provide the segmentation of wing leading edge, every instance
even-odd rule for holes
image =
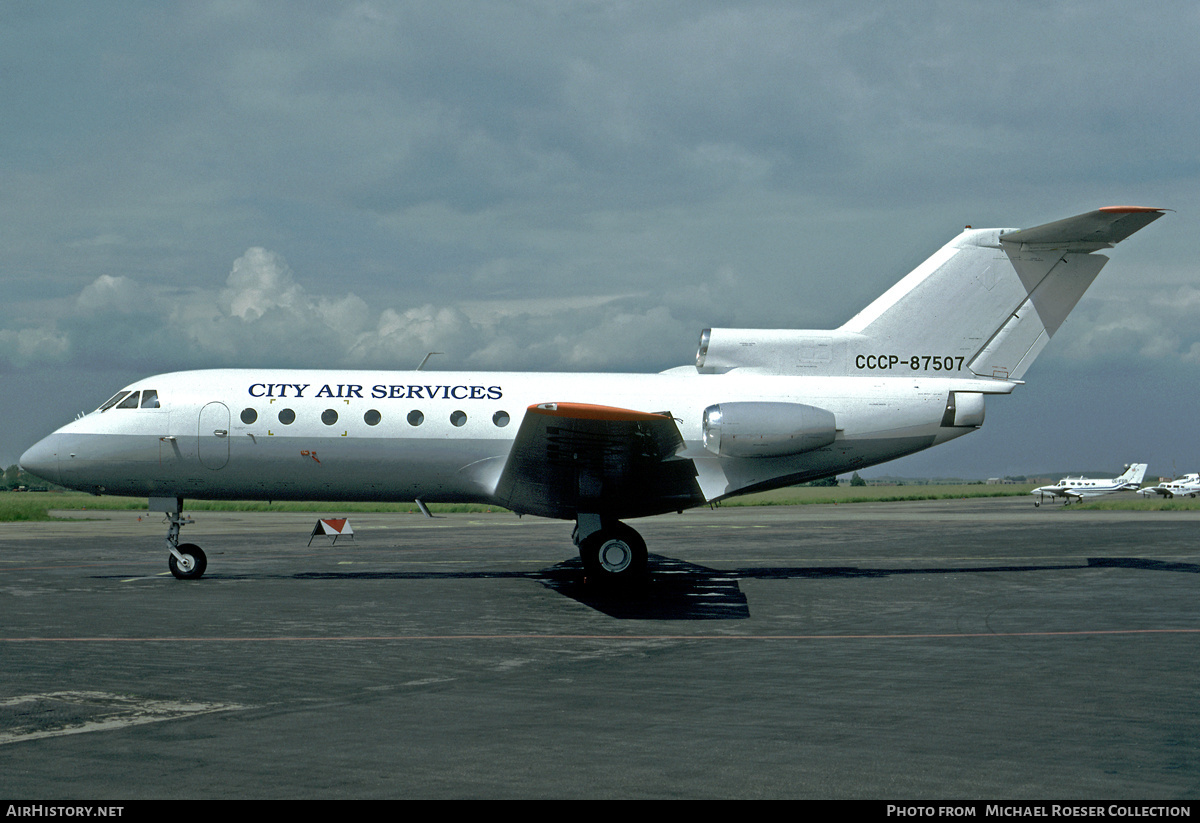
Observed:
[[[618,517],[638,517],[687,508],[704,503],[693,461],[678,456],[685,443],[670,413],[649,413],[611,407],[569,403],[543,403],[528,407],[495,491],[497,502],[517,512],[571,520],[581,513]]]

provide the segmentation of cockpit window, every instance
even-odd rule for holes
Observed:
[[[155,409],[162,408],[162,404],[158,400],[158,392],[153,389],[147,389],[143,391],[120,391],[110,397],[96,412],[108,412],[109,408],[130,409]]]
[[[102,412],[114,406],[130,392],[125,391],[120,391],[97,409]]]
[[[115,407],[119,409],[157,409],[161,407],[160,401],[156,390],[131,391],[123,390],[115,395],[98,408],[98,412],[103,412]]]

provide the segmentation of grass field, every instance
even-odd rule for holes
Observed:
[[[1033,487],[1029,485],[990,485],[975,483],[965,484],[882,486],[792,487],[747,495],[723,501],[721,506],[755,506],[857,503],[1017,496],[1027,494]]]
[[[722,502],[721,506],[754,506],[824,504],[1009,496],[1029,493],[1029,486],[991,486],[979,484],[947,485],[795,487],[743,496]],[[141,497],[98,496],[71,492],[0,492],[0,522],[50,520],[50,510],[146,510],[148,499]],[[187,499],[185,503],[185,511],[237,511],[342,513],[373,512],[420,513],[415,503],[378,503],[314,501],[309,502],[210,501]],[[430,504],[429,508],[436,513],[464,512],[505,512],[503,508],[474,504]]]
[[[783,506],[817,504],[838,504],[1019,496],[1028,494],[1032,485],[946,485],[793,487],[748,495],[723,501],[720,506]],[[2,492],[0,496],[0,522],[51,520],[50,510],[146,510],[148,500],[143,497],[96,496],[72,492]],[[420,513],[415,503],[377,503],[322,501],[289,502],[239,501],[208,501],[187,499],[184,506],[187,511],[234,511],[348,513]],[[1113,510],[1170,511],[1200,510],[1200,499],[1143,499],[1137,496],[1121,494],[1091,503],[1063,505],[1047,503],[1043,505],[1064,511]],[[472,504],[430,504],[428,508],[437,513],[470,512],[506,512],[500,507]]]
[[[21,521],[42,521],[52,519],[50,510],[84,511],[89,510],[147,510],[148,501],[145,497],[97,496],[72,492],[46,492],[42,493],[0,493],[0,522]],[[231,501],[211,501],[187,499],[184,505],[185,511],[236,511],[340,513],[373,512],[420,513],[415,503],[376,503],[309,501],[301,502]],[[430,504],[429,508],[436,513],[461,512],[502,512],[506,510],[492,506],[465,504]]]
[[[1080,504],[1073,504],[1066,509],[1083,511],[1092,510],[1152,511],[1177,511],[1200,510],[1200,499],[1184,498],[1167,499],[1159,497],[1147,499],[1132,494],[1128,496],[1121,494],[1106,499],[1102,499],[1095,502]]]

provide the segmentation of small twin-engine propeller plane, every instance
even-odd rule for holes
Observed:
[[[206,556],[196,545],[178,543],[184,498],[476,502],[499,505],[515,512],[574,521],[573,537],[590,580],[632,581],[647,568],[647,545],[625,519],[678,511],[746,493],[791,485],[885,462],[966,435],[983,425],[986,396],[1009,394],[1109,259],[1100,253],[1162,216],[1162,208],[1110,207],[1028,229],[967,229],[837,330],[708,329],[702,333],[696,363],[655,374],[496,373],[239,369],[169,373],[136,381],[96,409],[52,433],[23,453],[21,467],[61,485],[97,493],[149,496],[152,510],[168,514],[169,569],[181,580],[202,577]]]
[[[1170,498],[1186,496],[1194,498],[1200,493],[1200,474],[1190,473],[1169,481],[1161,481],[1158,485],[1146,487],[1138,490],[1138,493],[1147,497],[1154,495]]]
[[[1055,484],[1036,488],[1030,493],[1038,497],[1034,502],[1035,507],[1040,506],[1046,496],[1053,498],[1063,497],[1066,505],[1073,501],[1081,501],[1086,498],[1102,496],[1122,491],[1137,491],[1145,475],[1147,463],[1126,464],[1125,470],[1119,477],[1102,479],[1078,477],[1066,477]]]

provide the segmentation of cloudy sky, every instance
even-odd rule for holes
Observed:
[[[1200,6],[1192,2],[746,2],[158,2],[54,3],[9,1],[0,6],[0,420],[0,462],[8,466],[35,440],[147,373],[217,366],[413,367],[432,349],[443,369],[653,371],[693,361],[698,332],[706,326],[833,328],[841,324],[965,226],[1030,226],[1108,205],[1133,204],[1176,209],[1111,252],[1112,261],[1013,396],[994,400],[982,432],[867,473],[973,477],[1061,470],[1112,470],[1134,460],[1150,462],[1150,476],[1200,470],[1200,282],[1190,241],[1200,235]]]

